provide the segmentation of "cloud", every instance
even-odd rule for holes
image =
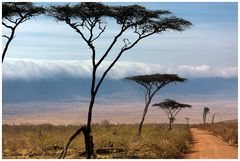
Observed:
[[[71,77],[77,78],[81,77],[82,78],[91,77],[91,60],[84,60],[80,61],[70,60],[44,60],[22,59],[6,59],[3,65],[3,79],[23,79],[27,80],[32,79],[40,79],[59,78],[63,77],[66,78]],[[238,76],[238,67],[214,67],[207,65],[180,65],[178,66],[174,65],[164,66],[166,65],[151,64],[139,62],[125,61],[119,61],[113,68],[107,76],[113,79],[119,79],[123,78],[127,76],[144,74],[161,73],[177,74],[180,76],[188,78],[199,77],[222,77],[226,78]],[[99,77],[104,72],[111,62],[110,61],[106,61],[99,67],[97,76]]]

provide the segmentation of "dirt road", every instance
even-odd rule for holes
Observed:
[[[211,133],[205,130],[194,128],[190,128],[191,131],[193,139],[193,143],[190,148],[190,154],[189,152],[186,156],[186,159],[237,159],[238,157],[238,152],[237,147],[230,146],[230,145],[220,139],[215,136],[211,135]]]

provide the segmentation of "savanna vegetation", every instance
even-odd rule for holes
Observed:
[[[142,128],[146,113],[153,97],[159,90],[170,83],[185,82],[186,79],[180,77],[176,74],[156,74],[127,77],[126,79],[134,81],[140,85],[143,89],[145,98],[145,103],[143,115],[140,124],[125,124],[113,125],[106,121],[101,124],[92,124],[92,113],[97,95],[107,75],[119,60],[121,56],[134,47],[144,39],[156,35],[169,31],[183,32],[192,26],[191,22],[181,18],[175,17],[169,10],[150,10],[142,6],[137,5],[123,6],[109,6],[101,3],[97,3],[81,2],[83,3],[50,6],[46,8],[37,7],[30,3],[3,3],[2,25],[6,28],[10,30],[10,35],[4,34],[1,36],[7,40],[2,57],[3,62],[8,48],[15,35],[17,26],[33,17],[44,13],[58,21],[62,22],[79,35],[79,41],[83,40],[86,46],[89,50],[89,57],[91,57],[91,86],[89,90],[90,98],[86,123],[83,125],[54,126],[49,124],[39,125],[3,125],[3,134],[2,138],[3,154],[3,158],[65,158],[136,158],[183,158],[188,149],[191,139],[188,122],[189,118],[185,118],[188,124],[184,125],[176,124],[172,130],[172,127],[175,118],[182,108],[189,107],[192,105],[182,104],[172,100],[168,100],[156,105],[165,110],[169,120],[169,128],[167,124],[147,124]],[[237,123],[218,123],[206,124],[206,118],[209,114],[209,108],[205,107],[203,114],[203,124],[194,126],[212,131],[214,135],[220,136],[225,140],[237,145]],[[112,39],[103,52],[99,51],[96,42],[101,40],[103,33],[112,31],[107,29],[111,23],[117,25],[119,30]],[[110,54],[113,59],[102,74],[99,69]],[[214,122],[215,113],[212,116],[212,122]],[[115,52],[115,57],[111,54]],[[117,50],[113,50],[116,46]]]
[[[235,121],[228,121],[212,123],[200,124],[194,125],[194,127],[195,127],[207,130],[211,132],[212,132],[212,134],[216,136],[233,145],[237,145],[238,143],[238,124],[237,120],[233,120]]]
[[[100,124],[93,124],[92,134],[94,137],[94,145],[96,158],[183,158],[184,154],[187,150],[188,144],[190,143],[191,137],[189,130],[185,125],[175,125],[173,130],[169,132],[167,124],[146,124],[140,137],[136,135],[138,127],[139,126],[136,124],[123,125],[125,124],[114,125],[110,124],[106,121]],[[68,138],[79,126],[75,125],[61,126],[56,126],[48,124],[42,125],[21,125],[15,126],[7,125],[3,125],[3,158],[58,158]],[[66,158],[85,158],[85,150],[83,137],[77,137],[70,146]]]

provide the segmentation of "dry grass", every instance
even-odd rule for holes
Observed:
[[[238,143],[238,125],[237,121],[228,121],[224,122],[220,122],[211,124],[203,124],[195,125],[195,127],[196,127],[208,130],[212,132],[213,134],[213,135],[217,136],[227,142],[233,145],[237,145]]]
[[[97,124],[93,125],[93,133],[95,148],[96,153],[97,151],[97,158],[182,158],[187,149],[189,143],[192,138],[188,129],[185,125],[175,125],[175,129],[171,131],[167,130],[167,125],[161,124],[148,124],[144,125],[141,138],[136,136],[137,130],[137,125],[111,125],[107,123],[102,124]],[[3,158],[57,158],[60,154],[62,148],[71,134],[79,127],[77,126],[55,126],[47,124],[42,125],[23,125],[17,126],[3,125]],[[67,158],[84,158],[84,155],[80,155],[84,152],[83,138],[81,134],[77,139],[73,141],[67,154]],[[101,153],[100,149],[113,149],[109,152]]]

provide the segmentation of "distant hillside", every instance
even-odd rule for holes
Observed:
[[[54,78],[50,79],[14,80],[3,80],[3,104],[23,102],[42,101],[52,101],[72,99],[77,99],[81,101],[88,101],[89,98],[90,80],[86,78]],[[186,97],[194,99],[206,98],[207,99],[216,98],[220,99],[237,98],[237,91],[238,87],[237,82],[237,78],[195,78],[193,79],[189,79],[186,83],[182,83],[172,84],[165,87],[159,93],[161,97],[168,97],[181,98]],[[131,81],[123,80],[108,79],[104,81],[103,85],[98,94],[98,100],[102,100],[104,102],[112,100],[117,101],[125,101],[142,100],[143,96],[143,93],[137,84]]]

